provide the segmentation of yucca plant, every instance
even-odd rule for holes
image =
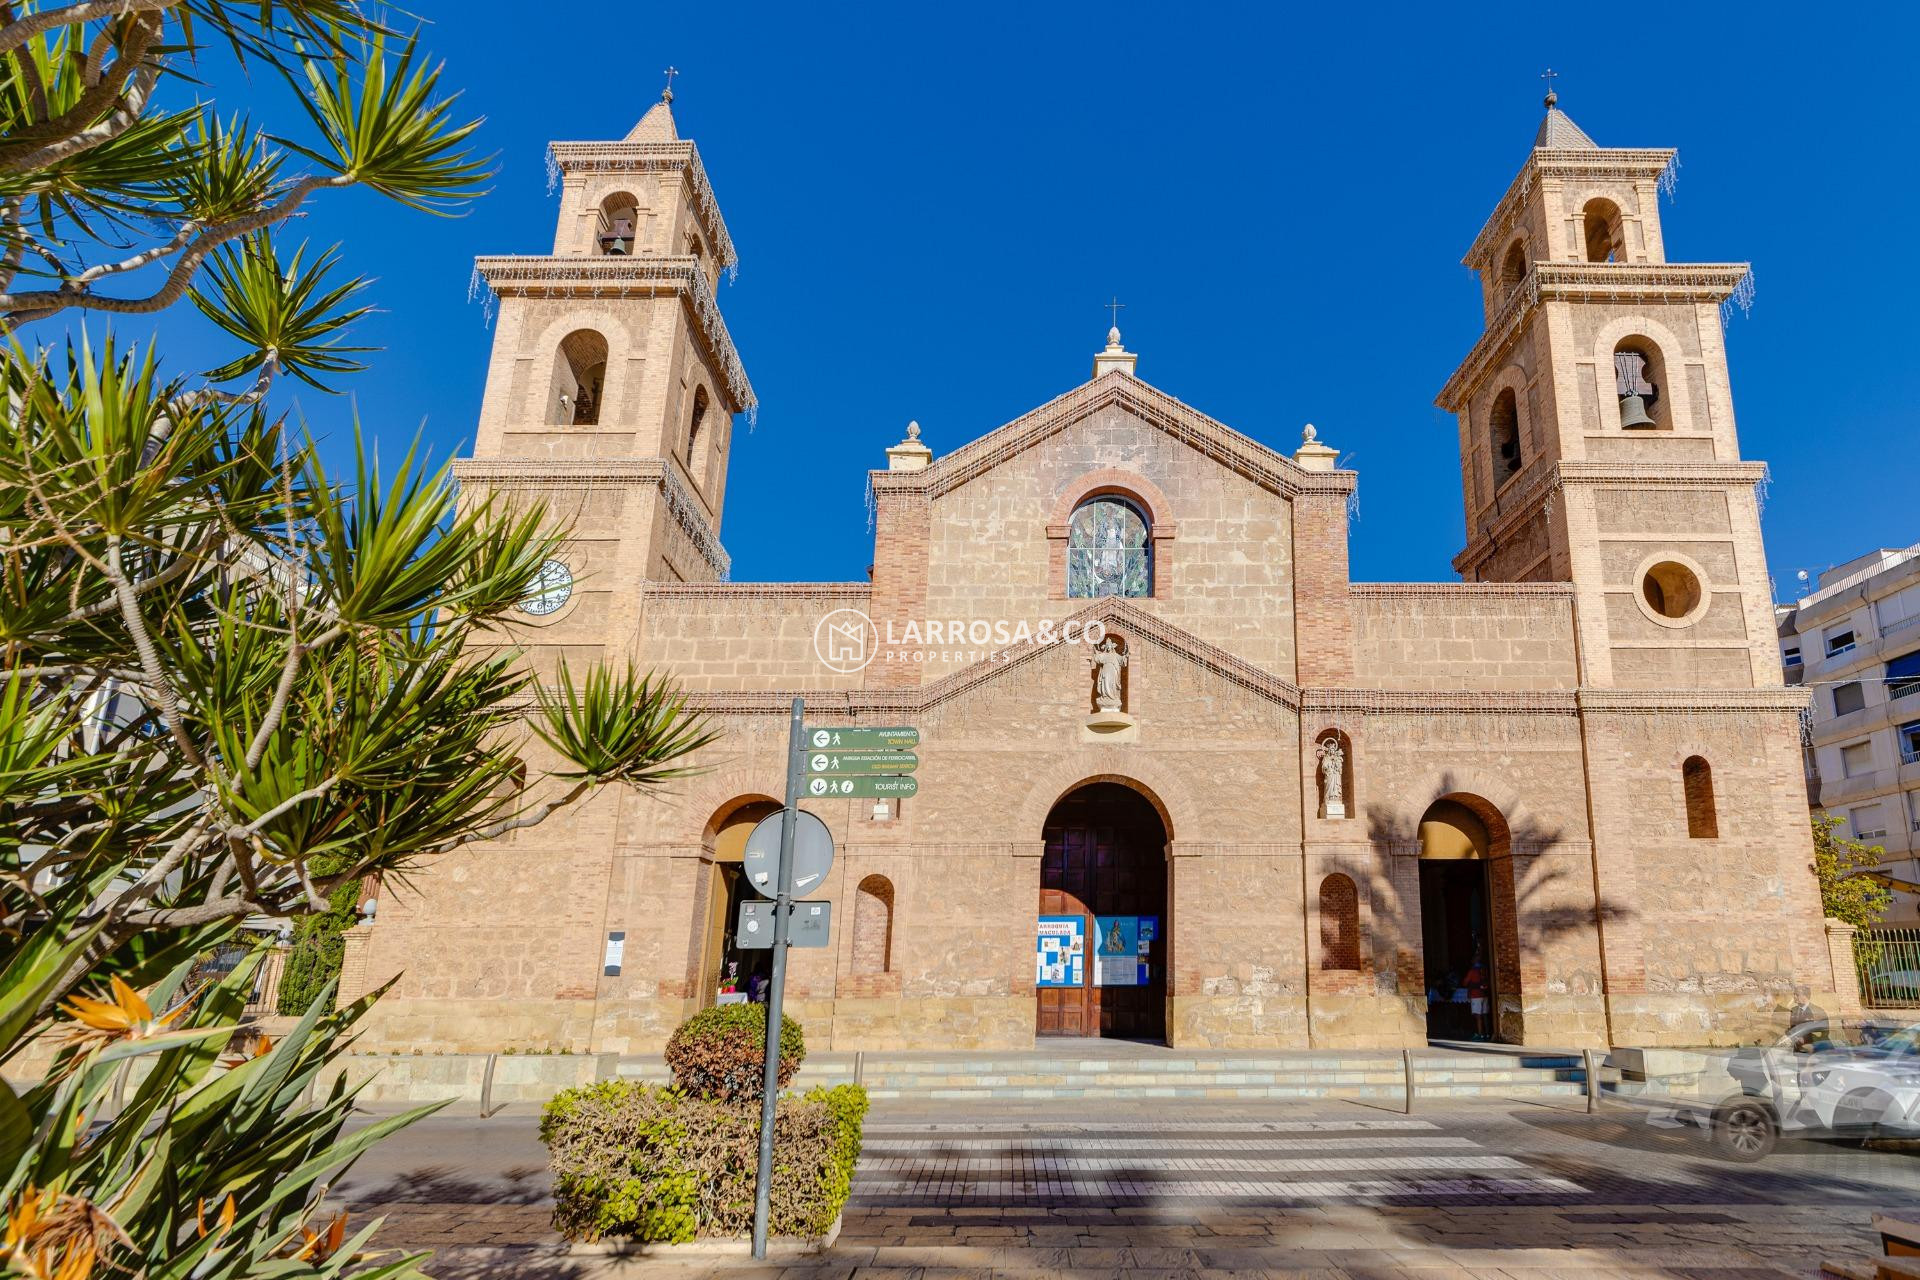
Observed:
[[[282,375],[319,388],[362,367],[347,330],[365,312],[364,281],[342,274],[336,249],[282,251],[273,232],[319,190],[362,184],[411,208],[444,214],[477,191],[489,173],[418,50],[349,0],[119,0],[0,6],[0,654],[0,1071],[0,1267],[44,1278],[408,1276],[421,1259],[379,1252],[372,1223],[348,1223],[323,1209],[325,1187],[360,1151],[420,1113],[344,1131],[354,1098],[332,1070],[373,996],[337,1010],[324,983],[291,1033],[269,1046],[241,1025],[263,923],[320,912],[365,876],[403,877],[445,851],[537,822],[602,786],[670,782],[714,736],[665,681],[628,670],[567,673],[539,690],[519,660],[505,620],[565,531],[542,507],[458,500],[447,472],[411,450],[384,471],[357,431],[355,473],[343,484],[274,406]],[[239,348],[197,380],[166,370],[156,348],[54,327],[93,312],[152,314],[186,298]],[[275,134],[208,101],[161,106],[214,45],[295,97],[305,137]],[[195,979],[201,957],[254,947],[218,979]],[[557,762],[551,776],[527,776],[524,747],[537,735]]]

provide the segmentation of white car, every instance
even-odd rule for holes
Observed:
[[[1809,1070],[1801,1096],[1801,1107],[1815,1117],[1818,1125],[1839,1136],[1865,1139],[1877,1136],[1920,1137],[1920,1027],[1908,1027],[1872,1046],[1836,1058],[1829,1067],[1822,1064]]]

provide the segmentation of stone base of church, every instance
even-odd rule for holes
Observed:
[[[531,1052],[654,1054],[695,1007],[687,1000],[446,1000],[388,998],[378,1004],[360,1046],[365,1051],[446,1053]],[[1503,1038],[1527,1046],[1564,1049],[1613,1045],[1695,1047],[1732,1045],[1772,1039],[1785,1031],[1785,1003],[1768,992],[1752,991],[1713,993],[1655,993],[1615,996],[1609,1008],[1599,995],[1555,995],[1504,1005],[1497,1013]],[[1316,993],[1310,1002],[1295,996],[1176,996],[1168,1003],[1169,1044],[1177,1049],[1393,1049],[1427,1044],[1424,1000],[1419,997]],[[1036,1046],[1033,998],[1022,996],[797,998],[787,1001],[787,1013],[805,1028],[810,1048],[835,1051],[1027,1051]],[[1839,997],[1816,991],[1813,1000],[1824,1008],[1840,1008]]]

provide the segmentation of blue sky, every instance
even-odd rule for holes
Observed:
[[[1114,294],[1143,378],[1273,447],[1290,451],[1309,420],[1361,476],[1351,563],[1356,580],[1450,580],[1463,529],[1454,424],[1431,400],[1479,331],[1478,290],[1458,260],[1525,157],[1540,113],[1541,69],[1555,67],[1562,107],[1602,145],[1678,146],[1683,168],[1663,219],[1670,259],[1754,262],[1757,302],[1729,323],[1729,346],[1743,453],[1773,465],[1765,533],[1780,596],[1796,573],[1920,539],[1914,228],[1920,185],[1906,60],[1920,35],[1920,10],[1861,8],[1832,23],[1780,5],[1667,6],[1619,30],[1565,6],[1331,7],[1086,5],[520,5],[468,0],[415,5],[501,169],[492,192],[460,219],[430,219],[356,191],[319,203],[293,234],[341,242],[381,308],[354,336],[383,348],[344,398],[301,392],[298,406],[338,460],[353,407],[389,454],[419,430],[440,455],[469,448],[491,336],[466,287],[474,254],[548,250],[555,211],[542,164],[546,140],[619,138],[658,95],[661,68],[676,64],[679,127],[698,142],[743,262],[720,300],[762,402],[757,431],[737,430],[723,535],[738,579],[847,580],[863,577],[872,551],[862,498],[865,475],[914,418],[944,453],[1085,379]],[[291,126],[285,101],[269,82],[216,82],[220,104]],[[196,322],[175,314],[162,326],[172,364],[202,368],[220,358]]]

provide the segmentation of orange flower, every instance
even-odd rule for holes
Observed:
[[[348,1214],[343,1209],[322,1233],[314,1233],[303,1226],[301,1230],[305,1242],[291,1256],[298,1261],[326,1262],[339,1249],[344,1241]]]
[[[77,1023],[66,1032],[68,1042],[91,1046],[111,1044],[117,1041],[143,1039],[163,1031],[186,1011],[190,1001],[183,1001],[165,1014],[156,1017],[147,1000],[117,976],[110,976],[110,998],[100,999],[77,995],[70,996],[63,1007]]]
[[[29,1184],[9,1210],[0,1255],[14,1272],[38,1280],[90,1280],[103,1243],[129,1243],[127,1235],[111,1217],[83,1197],[62,1193],[44,1193]]]

